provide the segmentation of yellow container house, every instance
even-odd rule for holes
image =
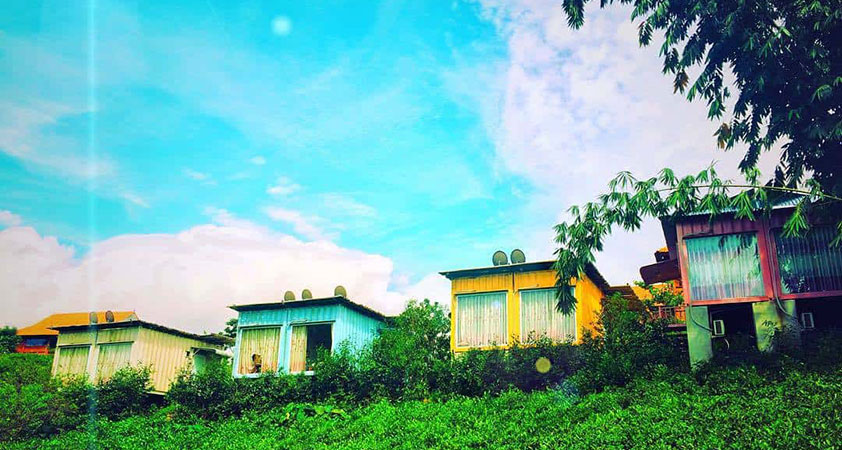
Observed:
[[[556,273],[553,269],[554,261],[537,261],[498,265],[486,267],[439,272],[451,281],[451,350],[458,353],[473,349],[509,348],[514,341],[525,342],[528,338],[546,336],[556,341],[581,342],[582,329],[593,329],[608,284],[593,265],[588,265],[584,274],[572,282],[570,288],[574,290],[577,306],[573,313],[566,315],[556,310]]]
[[[225,358],[224,348],[234,342],[229,338],[217,335],[197,335],[139,320],[121,321],[54,327],[58,332],[57,344],[52,369],[52,375],[87,375],[88,379],[95,381],[107,379],[120,368],[140,365],[149,366],[151,370],[152,393],[166,393],[178,373],[185,368],[199,370],[211,359]]]

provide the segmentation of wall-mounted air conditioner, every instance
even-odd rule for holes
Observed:
[[[815,328],[813,313],[811,312],[805,312],[800,315],[802,327],[806,330],[810,330]]]
[[[713,320],[712,323],[713,328],[712,331],[712,335],[715,337],[720,337],[725,335],[725,325],[724,320],[719,319],[717,320]]]

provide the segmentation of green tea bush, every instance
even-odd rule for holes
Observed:
[[[112,420],[118,420],[126,417],[144,412],[151,403],[148,392],[152,389],[151,378],[151,371],[149,367],[139,366],[141,367],[125,367],[118,370],[108,379],[98,381],[95,388],[96,404],[96,412]]]
[[[571,378],[573,382],[582,392],[592,392],[601,390],[608,386],[623,386],[635,377],[646,373],[661,365],[668,367],[675,371],[684,372],[689,371],[688,357],[685,343],[669,335],[667,322],[651,319],[643,306],[616,294],[603,300],[603,306],[596,325],[597,334],[586,330],[579,348],[581,356],[581,370]]]
[[[27,384],[38,384],[43,385],[48,383],[50,376],[52,361],[52,356],[48,355],[11,353],[0,354],[0,383],[7,383],[14,386],[18,389]]]

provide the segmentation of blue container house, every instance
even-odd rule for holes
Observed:
[[[253,376],[280,371],[284,373],[310,373],[315,358],[319,349],[333,351],[345,342],[353,348],[360,348],[373,339],[384,325],[385,316],[371,309],[353,302],[341,294],[331,297],[245,305],[236,305],[229,307],[239,313],[238,324],[232,372],[235,377]]]

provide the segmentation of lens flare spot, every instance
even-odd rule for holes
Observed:
[[[549,359],[545,357],[539,357],[535,363],[535,367],[538,372],[543,374],[549,372],[551,368],[551,363]]]

